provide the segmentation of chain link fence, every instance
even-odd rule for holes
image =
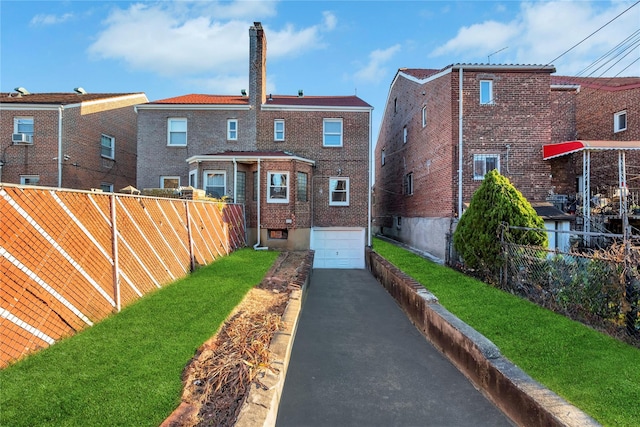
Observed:
[[[571,244],[566,251],[515,244],[510,237],[514,230],[524,230],[520,227],[505,227],[500,237],[504,251],[504,264],[499,282],[502,289],[609,334],[634,346],[640,347],[640,239],[631,237],[625,241],[623,235],[600,233],[588,233],[573,231],[557,231],[565,234]]]

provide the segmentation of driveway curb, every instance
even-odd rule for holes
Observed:
[[[313,263],[313,251],[310,251],[299,274],[299,278],[294,284],[300,286],[299,290],[292,291],[286,308],[283,314],[282,319],[284,325],[283,329],[275,333],[269,346],[272,357],[271,365],[275,370],[267,370],[264,376],[259,380],[266,388],[251,388],[247,397],[240,411],[235,427],[275,426],[280,401],[299,320],[302,307],[311,276],[311,267]]]
[[[456,317],[439,304],[437,298],[416,281],[408,276],[372,250],[367,249],[366,260],[368,269],[396,300],[412,322],[431,343],[435,346],[499,408],[518,425],[547,427],[551,426],[578,427],[601,426],[594,419],[540,384],[503,356],[495,344]]]

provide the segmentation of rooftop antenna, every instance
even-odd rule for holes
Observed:
[[[507,47],[505,47],[488,55],[488,64],[491,64],[491,56],[492,56],[509,48]]]

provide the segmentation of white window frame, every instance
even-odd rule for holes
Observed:
[[[267,203],[289,203],[290,193],[290,177],[289,172],[283,171],[269,171],[267,174]],[[271,184],[273,175],[282,175],[286,176],[284,185],[277,186]],[[272,197],[272,188],[280,188],[284,187],[285,191],[285,197]]]
[[[627,111],[626,110],[622,111],[621,111],[614,114],[614,133],[621,132],[627,130],[628,125],[627,124]],[[624,117],[624,127],[620,126],[620,121],[621,117]]]
[[[196,169],[189,172],[189,186],[194,187],[192,188],[197,188],[198,178],[198,170]]]
[[[188,123],[187,118],[173,117],[167,119],[167,146],[172,147],[183,147],[187,146],[188,136]],[[172,143],[172,134],[184,134],[184,143]],[[184,130],[173,130],[173,126],[174,122],[176,124],[180,123],[184,123]]]
[[[494,99],[493,80],[484,79],[479,81],[479,101],[480,105],[494,105]],[[484,88],[486,85],[487,94],[483,98],[483,92],[485,92]]]
[[[484,180],[484,176],[488,171],[493,169],[487,170],[487,159],[495,159],[496,167],[494,168],[500,172],[500,154],[473,154],[473,179],[477,181]],[[478,162],[482,162],[482,167],[479,171],[476,167]]]
[[[203,173],[202,189],[207,191],[207,180],[210,175],[222,175],[223,179],[223,194],[219,197],[221,198],[227,195],[227,178],[225,170],[204,170]],[[207,194],[208,197],[214,197],[210,196]]]
[[[173,188],[175,187],[169,187],[165,187],[165,181],[168,180],[177,180],[177,187],[176,187],[174,188],[178,188],[180,187],[180,176],[160,176],[160,188]]]
[[[238,120],[236,119],[228,119],[227,122],[227,140],[232,141],[237,141],[238,139]]]
[[[21,133],[19,134],[24,134],[28,135],[28,142],[31,143],[33,142],[33,136],[35,128],[35,122],[34,117],[30,116],[19,116],[13,118],[14,128],[13,133],[16,134]],[[20,122],[31,122],[31,132],[26,132],[19,128],[23,123]]]
[[[427,107],[428,106],[424,105],[421,112],[421,116],[422,126],[423,128],[426,127],[427,123]]]
[[[350,194],[350,183],[348,177],[331,177],[329,180],[329,206],[349,206]],[[345,190],[340,190],[346,194],[346,200],[334,201],[333,194],[336,190],[337,185],[338,181],[343,181],[347,184]]]
[[[105,134],[101,134],[101,157],[109,159],[115,159],[115,137]],[[103,144],[103,139],[108,139],[110,142],[110,146],[108,147]],[[108,149],[110,153],[106,154],[104,151]]]
[[[20,175],[20,184],[23,185],[31,185],[35,186],[39,185],[40,177],[39,175]],[[35,180],[35,182],[29,182],[33,180]]]
[[[343,147],[343,130],[344,132],[343,119],[341,118],[324,118],[323,121],[323,147]],[[327,131],[327,124],[334,124],[339,122],[340,128],[339,133],[335,132],[331,132]],[[339,139],[339,143],[337,144],[332,143],[330,144],[327,143],[327,137],[336,137],[336,135]]]
[[[285,120],[283,119],[275,119],[274,122],[274,141],[285,141]],[[279,129],[279,125],[281,125],[281,129]]]
[[[413,173],[411,172],[407,173],[404,177],[404,186],[403,191],[405,195],[413,195],[414,188],[413,187]]]

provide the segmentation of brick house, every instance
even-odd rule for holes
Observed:
[[[543,154],[551,166],[553,175],[557,178],[557,194],[575,195],[579,202],[588,198],[592,208],[583,212],[585,217],[592,218],[592,212],[598,216],[597,221],[605,224],[609,231],[622,232],[620,194],[621,184],[626,190],[630,225],[640,229],[640,77],[597,78],[562,76],[552,76],[552,87],[575,87],[575,118],[573,135],[559,143],[543,147]]]
[[[144,93],[114,93],[90,94],[79,88],[74,93],[30,93],[23,88],[17,88],[15,93],[0,93],[0,125],[2,140],[0,144],[0,182],[83,189],[97,188],[106,191],[114,191],[136,183],[136,117],[134,105],[148,101]]]
[[[551,222],[567,227],[567,221],[560,218],[563,212],[548,213],[549,198],[553,195],[575,193],[579,178],[575,158],[567,157],[548,161],[543,158],[543,147],[581,137],[612,139],[610,133],[597,133],[598,125],[590,133],[586,130],[595,122],[589,115],[599,114],[602,101],[583,89],[581,82],[557,79],[551,75],[555,70],[554,66],[458,64],[441,69],[400,69],[392,82],[375,151],[374,231],[390,236],[446,260],[448,248],[447,238],[455,229],[458,217],[468,203],[488,170],[496,168],[515,185],[539,212],[547,213]],[[607,130],[612,128],[614,113],[625,110],[628,114],[638,108],[637,96],[610,106],[611,112],[603,115]],[[621,139],[629,139],[631,132]]]
[[[313,267],[364,268],[364,246],[369,243],[370,199],[371,106],[356,96],[308,96],[301,91],[296,95],[276,95],[266,93],[266,37],[260,22],[250,28],[249,88],[238,96],[192,94],[138,105],[138,188],[191,186],[205,191],[211,197],[227,196],[233,201],[245,204],[249,238],[256,248],[266,247],[292,250],[312,248],[316,251]]]

